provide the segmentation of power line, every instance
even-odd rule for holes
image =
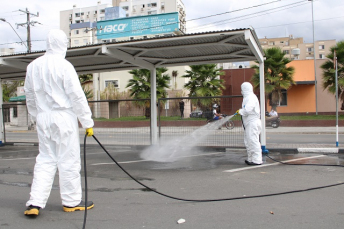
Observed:
[[[304,21],[302,22],[298,22],[285,24],[275,25],[268,26],[262,27],[256,27],[255,30],[260,29],[269,28],[283,26],[298,24],[307,23],[312,22],[310,21]],[[343,18],[344,16],[342,16],[338,17],[329,18],[314,20],[317,21],[321,21],[330,20],[334,19]]]
[[[176,22],[174,23],[170,23],[165,25],[161,25],[152,27],[148,27],[140,29],[127,31],[119,32],[115,32],[105,34],[107,35],[116,34],[120,34],[133,32],[145,30],[149,29],[158,28],[165,26],[174,25],[174,24],[178,24],[180,22]],[[288,4],[286,5],[274,8],[267,10],[269,11],[281,8],[298,4],[300,5],[305,4],[307,4],[307,1],[306,3],[302,2],[297,2],[297,3]],[[236,17],[237,18],[246,17],[253,14],[249,14],[247,15]],[[191,20],[196,20],[201,19],[206,17],[201,17],[199,18],[193,19]],[[263,4],[254,6],[253,7],[257,7],[265,4]],[[258,13],[267,12],[265,11],[260,11]],[[216,22],[214,23],[222,22],[224,21],[222,19],[221,21]],[[231,20],[236,18],[231,18],[233,19],[224,20],[226,21]],[[79,38],[83,38],[88,36],[83,36]],[[275,2],[271,2],[270,3],[266,3],[266,4],[270,4]],[[248,8],[243,8],[245,9],[241,9],[239,10],[244,10]],[[201,27],[207,26],[205,25],[203,26],[198,26]],[[186,21],[189,22],[190,20]],[[251,8],[253,8],[252,7],[248,7]],[[224,14],[226,14],[225,13],[221,13]],[[258,14],[257,13],[253,13],[256,14]],[[303,3],[301,4],[299,3]],[[225,12],[227,13],[229,12]],[[211,14],[210,16],[212,16]],[[224,23],[220,23],[222,24]]]
[[[213,22],[207,24],[194,27],[190,30],[196,30],[194,29],[202,28],[210,26],[212,26],[215,24],[220,23],[217,25],[221,25],[227,23],[227,22],[236,19],[243,18],[245,19],[240,19],[242,20],[247,19],[249,19],[244,17],[246,17],[253,18],[248,16],[259,14],[263,14],[261,15],[253,16],[255,17],[264,15],[268,14],[267,11],[271,11],[282,8],[281,10],[275,11],[276,12],[283,10],[289,9],[295,7],[301,6],[309,3],[307,2],[298,2],[296,3],[288,4],[286,5],[273,8],[266,10],[253,13],[236,17],[224,20],[217,21]],[[236,21],[233,22],[240,21],[241,20],[236,20]],[[285,7],[287,7],[288,8],[282,9]],[[291,6],[289,7],[287,6]]]
[[[233,22],[244,20],[251,18],[268,14],[270,14],[265,12],[268,11],[273,11],[273,13],[292,8],[304,5],[308,3],[309,2],[299,2],[295,3],[289,4],[283,6],[277,7],[267,10],[254,13],[236,17],[234,18],[229,19],[215,22],[208,24],[200,26],[198,26],[190,30],[194,30],[197,28],[203,28],[211,26],[215,25],[213,24],[215,23],[220,23],[216,25],[221,25],[227,23],[233,19],[239,19],[234,21]],[[123,33],[132,32],[149,29],[152,28],[157,28],[162,27],[167,25],[160,25],[161,26],[149,27],[143,29],[133,30],[129,31],[108,33],[109,34],[118,34]],[[197,18],[189,20],[188,21],[204,19],[204,18],[216,16],[223,14],[229,13],[231,12],[226,12],[224,13],[223,13],[211,15],[204,17]],[[268,3],[254,6],[237,10],[235,11],[244,10],[250,8],[257,7],[263,5],[274,3],[275,2],[270,2]],[[317,21],[330,20],[335,18],[329,18],[327,19],[315,20]],[[289,24],[282,24],[284,25],[279,25],[270,26],[268,27],[273,27],[287,25]],[[288,23],[290,24],[294,24],[305,23],[303,22],[299,22],[295,23]],[[0,44],[1,45],[17,43],[19,42],[12,42],[14,43],[10,43]],[[35,42],[44,41],[46,40],[34,40]],[[176,21],[176,23],[167,24],[169,25],[176,24],[180,23]],[[79,38],[87,38],[90,36],[83,36]],[[259,27],[259,29],[264,28],[269,28],[267,27]],[[284,7],[288,8],[282,9]],[[249,18],[250,15],[254,15],[250,17]],[[281,10],[276,10],[276,9],[280,9]],[[255,15],[255,14],[259,14],[260,15]],[[335,17],[338,18],[342,18],[340,17]],[[244,18],[242,19],[238,18]]]
[[[190,21],[199,20],[212,17],[217,16],[223,15],[225,14],[232,13],[240,11],[249,9],[259,7],[261,6],[270,4],[281,1],[282,0],[277,0],[275,1],[266,3],[253,6],[249,7],[236,10],[216,14],[207,16],[197,18],[188,20],[188,22]]]

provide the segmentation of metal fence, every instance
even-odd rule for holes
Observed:
[[[219,147],[244,147],[243,138],[243,130],[241,125],[241,121],[238,116],[231,118],[235,127],[228,129],[222,125],[229,117],[208,124],[207,119],[212,116],[212,105],[215,103],[219,105],[219,112],[229,115],[234,114],[237,109],[241,107],[242,96],[224,96],[222,97],[210,97],[189,98],[185,97],[173,98],[159,99],[157,103],[158,111],[158,127],[160,143],[173,140],[182,144],[191,144],[196,146]],[[104,144],[123,146],[141,146],[150,145],[150,100],[104,100],[102,101],[89,101],[89,105],[92,111],[93,117],[95,123],[94,132],[98,139]],[[5,143],[38,143],[37,135],[34,123],[28,114],[25,102],[17,102],[3,104],[3,112],[5,132],[4,137]],[[80,126],[80,134],[81,142],[84,135],[84,131]],[[88,138],[88,143],[93,144],[97,144],[92,138]],[[180,103],[182,99],[184,103],[184,108],[182,111]]]

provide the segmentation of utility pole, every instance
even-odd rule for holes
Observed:
[[[314,13],[313,4],[314,0],[309,0],[307,1],[311,1],[312,11],[312,22],[313,38],[313,51],[314,67],[314,72],[315,76],[314,74],[315,82],[315,99],[316,115],[318,115],[317,97],[317,85],[316,68],[316,54],[315,49],[316,51],[315,42],[315,38],[314,21]]]
[[[42,24],[36,21],[30,21],[30,16],[40,17],[39,16],[39,12],[37,12],[37,14],[30,13],[26,7],[26,11],[18,9],[20,11],[27,14],[27,22],[23,23],[16,24],[18,29],[18,26],[26,26],[27,28],[27,51],[28,53],[31,52],[31,38],[30,29],[30,25],[34,26],[35,23]]]

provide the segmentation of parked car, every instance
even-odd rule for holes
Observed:
[[[199,118],[203,117],[202,114],[203,116],[203,112],[200,110],[194,110],[196,111],[192,111],[190,114],[190,118]]]

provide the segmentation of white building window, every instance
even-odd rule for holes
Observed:
[[[75,30],[74,33],[76,35],[80,34],[79,33],[79,30]]]
[[[313,48],[307,48],[307,52],[313,52]]]
[[[80,17],[80,13],[75,13],[75,17]]]
[[[325,59],[325,57],[326,59],[325,54],[319,54],[319,58],[321,59]]]
[[[130,10],[129,9],[129,6],[123,6],[122,9],[126,11]]]
[[[83,43],[86,44],[88,43],[88,39],[83,39]]]
[[[100,12],[102,14],[106,13],[105,12],[105,9],[101,9]]]
[[[111,84],[116,88],[119,88],[119,80],[105,80],[105,87],[108,87],[110,83]]]
[[[79,40],[74,40],[74,44],[77,45],[79,44]]]
[[[319,50],[324,50],[325,49],[325,45],[319,45]]]
[[[156,2],[154,3],[149,3],[148,2],[147,7],[157,7],[157,3]]]
[[[157,14],[157,10],[152,10],[154,11],[148,11],[148,15],[152,15]]]

